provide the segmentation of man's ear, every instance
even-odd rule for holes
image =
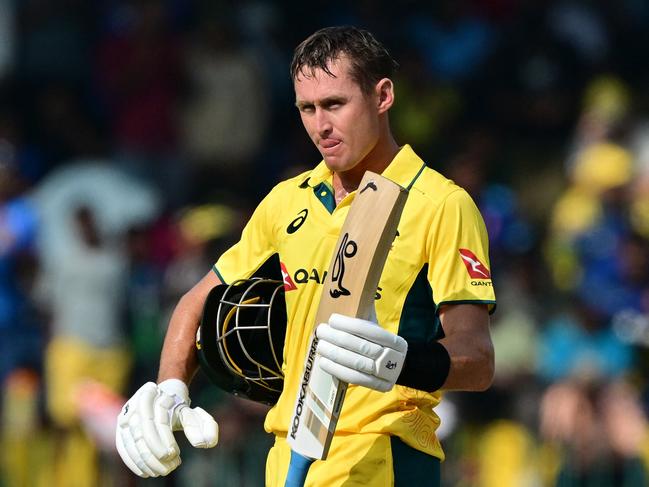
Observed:
[[[377,106],[379,114],[383,113],[390,109],[394,102],[394,86],[392,81],[388,78],[384,78],[377,82],[375,87],[377,98]]]

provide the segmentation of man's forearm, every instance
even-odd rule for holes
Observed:
[[[221,282],[213,272],[209,272],[205,277],[180,299],[172,315],[165,338],[160,360],[158,382],[172,378],[177,378],[186,383],[190,382],[198,367],[195,346],[196,332],[199,326],[205,300],[210,290]]]
[[[486,306],[466,304],[445,307],[440,317],[447,336],[439,341],[446,349],[450,357],[450,368],[448,376],[442,388],[448,390],[481,391],[486,389],[492,384],[494,373],[494,351],[489,331],[489,318]]]
[[[481,391],[487,389],[492,383],[494,371],[494,360],[493,347],[489,338],[457,335],[452,338],[439,340],[447,349],[451,359],[451,363],[448,376],[442,388],[446,390]]]
[[[196,314],[191,303],[187,303],[187,294],[178,303],[171,318],[165,338],[160,360],[160,364],[158,376],[158,382],[171,378],[177,378],[186,383],[190,382],[197,368],[197,362],[195,354],[195,335],[199,324],[200,316]]]

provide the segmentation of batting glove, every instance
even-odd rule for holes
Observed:
[[[320,361],[321,368],[338,379],[347,383],[361,385],[382,392],[386,392],[392,389],[402,369],[408,346],[405,339],[382,328],[374,322],[345,316],[338,314],[332,314],[328,323],[320,324],[315,331],[318,339],[317,352],[321,356]]]
[[[202,408],[190,408],[188,389],[185,383],[177,379],[168,379],[157,385],[151,381],[144,384],[123,407],[118,417],[116,433],[116,446],[120,456],[126,465],[136,474],[141,477],[155,477],[167,475],[181,464],[180,451],[172,431],[182,430],[193,447],[208,448],[215,446],[218,441],[218,426],[214,419]]]

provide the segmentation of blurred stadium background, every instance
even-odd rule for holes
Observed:
[[[0,0],[0,380],[0,486],[263,486],[264,457],[271,440],[262,430],[264,408],[220,394],[200,374],[192,388],[193,401],[214,413],[222,428],[219,447],[206,453],[184,447],[183,466],[167,479],[141,481],[124,470],[111,447],[115,409],[144,381],[155,379],[162,337],[173,304],[235,239],[257,201],[279,180],[315,164],[320,159],[302,129],[295,109],[288,67],[294,45],[319,27],[349,23],[372,30],[402,64],[396,80],[397,102],[390,115],[399,143],[411,143],[429,164],[463,185],[478,203],[490,232],[491,264],[499,304],[492,327],[497,357],[497,378],[492,390],[482,394],[447,394],[441,410],[443,443],[448,457],[443,466],[444,485],[456,487],[649,486],[649,372],[649,16],[646,0],[554,0],[329,1],[39,0]]]

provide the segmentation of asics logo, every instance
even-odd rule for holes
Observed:
[[[292,234],[296,232],[304,223],[308,215],[308,209],[304,209],[299,212],[297,217],[289,224],[286,230],[288,234]]]

